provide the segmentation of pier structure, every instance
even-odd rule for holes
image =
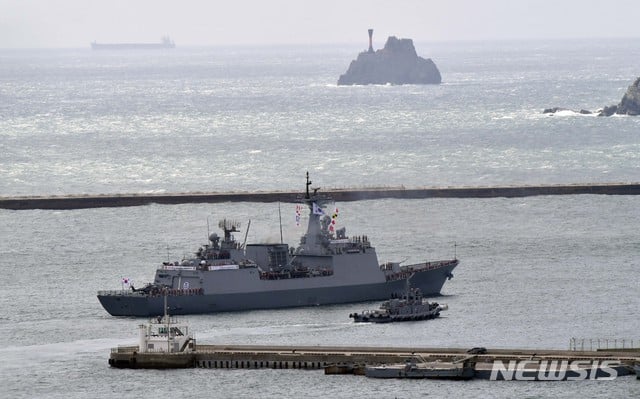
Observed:
[[[287,191],[260,191],[256,192],[214,192],[151,194],[58,195],[42,196],[0,196],[0,209],[24,210],[33,209],[52,209],[59,210],[110,207],[142,206],[154,203],[163,204],[241,202],[257,202],[268,203],[277,202],[292,203],[297,202],[299,193]],[[583,194],[606,195],[640,195],[640,183],[598,183],[591,184],[543,185],[477,187],[425,187],[421,188],[387,187],[328,189],[323,191],[337,202],[392,198],[399,199],[450,198],[494,198],[501,197],[510,198],[549,195],[574,195]]]
[[[136,346],[112,348],[108,364],[117,368],[179,368],[290,369],[313,370],[324,369],[326,374],[364,374],[365,366],[394,365],[404,363],[409,359],[419,359],[422,363],[460,365],[473,368],[473,378],[492,379],[497,363],[498,369],[513,375],[516,371],[538,373],[540,368],[544,372],[549,365],[571,365],[580,363],[588,373],[603,364],[617,376],[634,374],[634,365],[640,364],[640,348],[630,348],[624,351],[617,350],[609,351],[546,350],[532,349],[494,349],[476,348],[472,350],[457,348],[365,347],[311,346],[266,346],[244,345],[198,345],[192,350],[174,353],[152,352],[141,353]]]

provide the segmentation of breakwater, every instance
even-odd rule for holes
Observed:
[[[592,184],[542,185],[475,187],[434,187],[416,188],[394,187],[346,189],[326,189],[322,191],[339,202],[389,198],[400,199],[445,198],[487,198],[504,197],[509,198],[548,195],[569,195],[586,194],[609,195],[640,195],[640,183],[602,183]],[[297,202],[300,196],[300,192],[272,191],[257,191],[255,192],[220,192],[198,193],[148,194],[63,195],[55,196],[26,196],[0,197],[0,208],[17,210],[38,209],[55,209],[59,210],[107,207],[121,207],[146,205],[154,203],[163,204],[241,202]]]

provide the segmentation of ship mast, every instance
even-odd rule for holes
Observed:
[[[306,192],[305,199],[310,199],[310,197],[309,188],[312,183],[309,179],[309,173],[307,170],[306,175]]]
[[[164,292],[164,319],[166,324],[167,344],[167,353],[171,352],[170,345],[170,333],[169,335],[170,330],[169,319],[168,315],[167,294],[167,290],[165,287]]]
[[[279,219],[280,235],[281,242],[280,240],[281,245],[283,243],[283,239],[282,224],[281,210],[280,201],[278,204]]]
[[[223,219],[219,221],[219,226],[224,232],[224,239],[225,243],[228,243],[234,240],[232,236],[231,233],[239,232],[240,222]]]
[[[307,231],[301,240],[301,244],[298,248],[299,252],[303,252],[306,254],[325,254],[326,248],[329,238],[329,233],[323,229],[322,219],[327,216],[324,210],[326,204],[332,201],[330,197],[326,195],[318,193],[319,188],[312,188],[312,194],[310,188],[312,182],[309,177],[309,173],[307,170],[306,175],[306,185],[304,198],[300,199],[302,203],[306,204],[309,210],[309,217]]]

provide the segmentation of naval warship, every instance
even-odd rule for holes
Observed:
[[[163,302],[166,296],[171,313],[177,315],[210,313],[258,309],[268,309],[383,300],[393,296],[402,296],[407,279],[425,295],[438,295],[447,279],[453,278],[452,270],[460,263],[457,258],[404,265],[399,262],[378,263],[376,251],[367,236],[347,236],[345,228],[335,229],[335,216],[327,208],[334,200],[314,188],[310,189],[311,182],[307,172],[305,193],[298,198],[299,202],[309,210],[307,231],[301,238],[298,246],[292,247],[285,243],[247,244],[235,240],[233,233],[239,232],[239,223],[227,220],[220,221],[219,226],[224,233],[223,238],[214,233],[209,236],[210,243],[199,248],[195,255],[178,262],[165,262],[157,267],[154,280],[145,287],[106,291],[99,291],[97,296],[104,309],[113,316],[145,317],[162,315],[164,311]]]

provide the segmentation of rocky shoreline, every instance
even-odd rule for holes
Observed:
[[[603,108],[595,111],[591,111],[583,109],[576,111],[560,107],[556,107],[544,109],[542,113],[552,115],[561,111],[570,111],[582,114],[595,114],[599,116],[626,115],[635,116],[640,115],[640,77],[638,77],[633,84],[629,86],[626,92],[622,98],[619,104],[612,105],[603,107]]]

